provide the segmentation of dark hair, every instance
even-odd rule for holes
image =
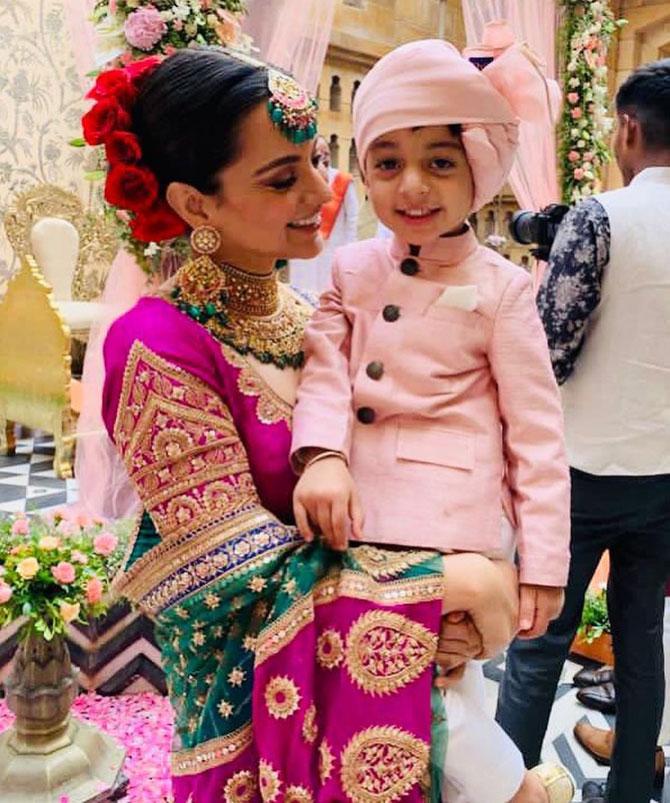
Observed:
[[[155,173],[163,192],[172,181],[187,183],[205,194],[214,194],[218,188],[216,174],[234,160],[238,152],[239,129],[247,114],[261,102],[266,102],[269,96],[267,69],[234,58],[220,49],[183,49],[167,58],[143,83],[132,111],[133,129],[139,139],[145,164]]]
[[[616,106],[619,113],[625,112],[634,115],[640,123],[645,146],[652,151],[670,149],[670,57],[643,66],[633,72],[620,87],[616,97]]]

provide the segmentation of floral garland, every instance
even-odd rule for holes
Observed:
[[[565,203],[572,204],[592,195],[598,189],[603,165],[611,160],[608,141],[614,120],[607,115],[608,96],[607,69],[607,52],[614,34],[627,20],[615,18],[607,0],[561,0],[566,13],[564,25],[565,49],[564,81],[567,100],[560,125],[560,153],[562,169],[562,195]]]
[[[123,63],[150,55],[169,55],[177,49],[195,45],[224,45],[250,50],[250,39],[242,34],[240,28],[240,18],[245,10],[245,0],[142,0],[97,0],[92,17],[98,33],[98,43],[102,56],[107,63],[118,58]]]
[[[95,85],[87,97],[97,102],[83,119],[84,137],[71,140],[74,147],[99,146],[98,169],[88,172],[85,177],[92,182],[105,181],[106,214],[115,226],[124,248],[133,255],[142,269],[151,274],[159,272],[172,255],[182,260],[189,251],[185,225],[159,197],[156,179],[142,164],[139,142],[129,129],[131,106],[143,75],[176,50],[201,45],[221,45],[248,53],[252,50],[251,39],[242,33],[240,22],[247,6],[244,0],[97,0],[92,14],[97,36],[98,63],[114,69],[98,75]]]

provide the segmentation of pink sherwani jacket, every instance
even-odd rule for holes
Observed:
[[[325,292],[305,335],[306,365],[300,385],[294,419],[292,451],[314,446],[345,452],[365,510],[365,538],[368,542],[426,548],[497,553],[502,551],[501,512],[503,508],[516,528],[522,583],[565,586],[569,563],[569,473],[564,449],[561,404],[528,273],[478,243],[470,229],[466,233],[419,248],[398,241],[367,240],[344,247],[335,254],[332,288]]]

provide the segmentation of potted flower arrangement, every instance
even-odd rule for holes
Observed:
[[[608,614],[606,585],[602,584],[596,591],[587,590],[580,626],[570,651],[574,653],[611,666],[614,664],[614,659],[612,646],[611,627]]]
[[[67,782],[67,792],[76,789],[82,800],[92,798],[96,790],[118,788],[125,751],[106,735],[70,718],[70,706],[77,692],[77,684],[65,639],[67,625],[103,614],[107,610],[110,579],[122,558],[125,523],[112,529],[101,522],[63,512],[47,516],[17,516],[0,519],[0,628],[15,622],[19,628],[19,642],[11,674],[5,684],[7,704],[17,717],[12,728],[0,736],[0,800],[12,801],[29,791],[31,800],[57,800],[61,784]],[[65,766],[67,774],[53,770]],[[38,762],[26,759],[39,756]]]

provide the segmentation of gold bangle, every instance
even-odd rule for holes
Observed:
[[[328,450],[321,452],[313,457],[304,465],[303,469],[303,473],[312,465],[319,461],[327,458],[336,457],[342,460],[347,464],[346,458],[344,454],[338,451],[332,450]]]

